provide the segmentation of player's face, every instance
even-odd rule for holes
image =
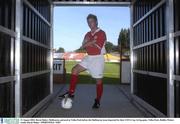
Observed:
[[[94,18],[89,18],[91,19],[88,19],[88,27],[89,25],[90,29],[94,29],[97,28],[97,24],[96,20],[92,19]]]

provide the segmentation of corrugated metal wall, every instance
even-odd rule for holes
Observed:
[[[50,7],[50,3],[46,0],[30,0],[26,1],[26,0],[23,3],[23,24],[22,31],[23,29],[22,48],[22,74],[24,74],[22,81],[22,109],[23,107],[22,113],[25,114],[29,110],[35,105],[48,95],[50,94],[50,64],[50,60],[47,58],[50,58]]]
[[[0,3],[0,66],[1,64],[0,71],[0,116],[4,117],[5,116],[18,116],[16,117],[22,116],[25,114],[50,94],[52,89],[52,75],[52,64],[51,60],[52,56],[52,49],[51,30],[52,26],[51,17],[51,4],[49,0],[1,0]]]
[[[156,6],[157,6],[160,1],[161,0],[151,1],[139,0],[134,3],[134,17],[133,22],[134,22],[133,26],[134,34],[133,33],[134,39],[133,43],[134,59],[134,93],[141,98],[162,112],[162,113],[167,114],[167,83],[166,76],[167,70],[166,41],[166,28],[165,23],[166,25],[165,19],[166,21],[165,10],[165,2],[159,6],[158,7],[158,8],[152,11],[152,9]]]
[[[174,13],[175,15],[174,14],[175,19],[174,17],[175,36],[174,34],[175,38],[174,36],[175,52],[175,72],[174,72],[176,76],[175,82],[174,86],[175,84],[175,115],[176,117],[180,117],[180,77],[179,79],[180,75],[180,55],[179,57],[180,49],[180,12],[179,14],[180,8],[179,9],[180,5],[180,1],[178,0],[174,0],[174,8],[175,6],[174,11],[175,9]]]
[[[132,26],[133,37],[132,48],[132,73],[133,77],[132,82],[133,86],[132,88],[132,92],[151,106],[152,110],[156,109],[165,115],[171,117],[180,117],[180,111],[179,104],[180,106],[179,98],[180,94],[179,87],[180,75],[179,77],[180,72],[179,63],[180,63],[179,58],[179,54],[180,50],[179,45],[180,27],[179,23],[180,19],[179,10],[179,6],[180,2],[177,0],[156,0],[152,1],[148,0],[134,0],[132,10],[133,15]]]
[[[14,90],[14,75],[15,77],[14,68],[14,45],[15,39],[14,41],[15,35],[15,15],[15,5],[14,0],[1,0],[0,3],[0,116],[5,116],[9,117],[10,116],[14,116],[15,109],[14,106],[15,102],[14,101],[15,88]]]

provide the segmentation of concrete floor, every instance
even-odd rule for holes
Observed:
[[[146,115],[135,106],[131,103],[127,96],[119,89],[123,88],[119,85],[104,85],[104,90],[101,102],[101,108],[96,110],[92,109],[92,106],[94,102],[94,98],[96,97],[96,85],[88,84],[79,84],[76,89],[76,91],[72,109],[68,110],[62,109],[61,106],[61,102],[57,97],[53,100],[51,104],[38,115],[38,117],[66,117],[64,118],[73,117],[94,117],[92,118],[99,117],[105,117],[103,118],[110,117],[114,117],[112,118],[119,117],[145,117]],[[66,85],[61,91],[59,94],[61,94],[65,92],[68,87],[68,85]],[[129,86],[125,86],[124,88],[128,93],[130,89],[130,87]],[[57,89],[57,84],[55,87],[56,91]]]

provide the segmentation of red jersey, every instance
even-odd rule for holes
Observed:
[[[106,39],[106,35],[104,31],[100,29],[97,29],[93,34],[91,31],[87,33],[86,32],[85,38],[88,37],[90,41],[88,42],[94,41],[92,40],[96,40],[95,46],[89,46],[85,48],[89,56],[90,55],[97,55],[101,54],[101,51],[105,43]]]

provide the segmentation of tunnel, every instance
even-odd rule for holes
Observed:
[[[180,49],[180,15],[179,10],[180,0],[97,0],[18,0],[1,0],[0,3],[0,116],[5,117],[30,117],[37,112],[46,104],[54,98],[53,85],[53,10],[55,6],[120,6],[118,7],[125,6],[130,8],[131,21],[130,32],[130,50],[131,72],[130,93],[133,99],[148,111],[157,117],[180,117],[180,91],[179,86],[180,82],[180,59],[179,55]]]

